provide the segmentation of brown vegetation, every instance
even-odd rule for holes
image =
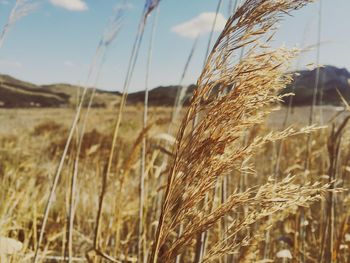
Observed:
[[[268,117],[281,119],[282,113],[273,112],[283,98],[279,93],[292,79],[285,75],[290,60],[297,56],[296,50],[273,49],[268,46],[280,17],[310,2],[306,0],[247,0],[228,22],[207,61],[189,106],[183,109],[181,122],[170,123],[171,109],[150,108],[148,125],[143,128],[140,107],[125,107],[123,120],[112,110],[92,109],[86,127],[80,122],[70,130],[67,122],[74,112],[66,109],[48,120],[49,112],[32,111],[25,120],[28,125],[18,126],[14,138],[8,128],[0,137],[0,179],[1,183],[0,236],[20,241],[24,246],[14,253],[6,253],[5,257],[14,261],[32,261],[35,253],[37,262],[76,261],[103,262],[347,262],[350,256],[349,207],[348,186],[350,134],[346,130],[348,119],[332,118],[333,127],[299,126],[278,128],[269,126]],[[146,140],[144,184],[140,184],[141,161],[140,150]],[[236,51],[246,47],[244,58],[233,64]],[[62,157],[69,131],[73,136],[67,155]],[[20,120],[21,111],[14,111],[12,121],[8,110],[9,124]],[[177,135],[171,134],[169,125],[178,127]],[[63,165],[57,168],[60,158]],[[140,218],[139,206],[143,212]]]

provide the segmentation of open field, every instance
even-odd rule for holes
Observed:
[[[0,109],[0,122],[4,124],[0,128],[0,135],[11,135],[20,136],[33,130],[41,124],[48,122],[54,122],[66,129],[69,129],[75,113],[75,109],[57,108],[30,108],[28,109]],[[115,109],[96,108],[91,110],[91,117],[88,121],[88,131],[95,129],[100,132],[105,133],[110,132],[115,121],[117,110]],[[141,129],[143,110],[141,105],[139,106],[128,106],[125,111],[122,127],[126,131],[121,133],[121,137],[127,133],[126,137],[135,136]],[[173,109],[170,107],[151,107],[149,113],[150,123],[163,120],[164,124],[160,128],[165,133],[171,118]],[[323,116],[323,124],[326,124],[333,120],[339,121],[343,119],[348,115],[346,111],[342,113],[344,107],[323,106],[321,107],[316,107],[316,112],[320,113],[322,110]],[[294,107],[289,115],[287,125],[293,125],[299,127],[308,125],[308,118],[310,107]],[[287,107],[280,106],[275,112],[273,112],[267,121],[267,125],[272,128],[280,128],[287,112]],[[322,125],[318,113],[316,123]]]
[[[1,197],[2,203],[0,214],[1,235],[6,235],[24,243],[23,251],[24,255],[13,260],[31,259],[42,218],[42,212],[45,206],[54,173],[60,157],[74,111],[69,109],[13,109],[0,111],[0,120],[2,124],[0,134],[1,155],[0,162]],[[137,242],[138,190],[140,163],[140,140],[142,112],[138,107],[127,107],[121,127],[121,135],[117,145],[115,166],[108,178],[101,232],[103,238],[102,249],[115,257],[127,257],[126,263],[136,261],[134,254]],[[251,257],[261,258],[265,247],[268,258],[275,258],[275,262],[283,262],[275,257],[277,252],[286,249],[295,257],[306,256],[306,262],[318,262],[317,257],[321,243],[327,216],[327,202],[320,202],[308,208],[289,205],[273,217],[263,216],[254,224],[237,236],[239,242],[243,242],[244,234],[255,238],[248,245],[240,248],[238,254],[241,262],[256,262]],[[81,171],[78,178],[73,247],[73,251],[77,260],[85,260],[87,253],[89,259],[94,259],[93,245],[95,224],[103,178],[103,170],[106,165],[115,115],[115,109],[94,109],[91,113],[85,137],[85,142],[81,152],[80,167]],[[280,178],[293,174],[297,183],[304,181],[306,176],[310,182],[328,182],[327,170],[330,164],[327,146],[330,128],[313,132],[312,152],[314,153],[306,174],[304,169],[307,135],[298,135],[284,140],[282,149],[279,142],[266,143],[249,161],[256,167],[241,174],[234,172],[226,178],[229,191],[243,193],[250,188],[267,183],[270,175],[277,173]],[[165,179],[161,160],[165,157],[170,157],[161,148],[171,150],[169,144],[163,141],[159,135],[168,131],[172,108],[150,108],[150,123],[155,123],[147,133],[148,141],[144,220],[145,251],[149,250],[154,233],[159,203],[158,195],[164,185]],[[50,214],[44,245],[45,262],[56,262],[65,255],[67,238],[67,217],[69,201],[70,176],[75,152],[74,147],[70,153],[55,195],[55,201]],[[347,193],[343,193],[336,196],[334,207],[337,217],[333,220],[337,243],[336,252],[340,262],[346,262],[350,254],[348,222],[349,200]],[[246,134],[245,140],[281,128],[286,108],[271,114],[268,124],[256,127]],[[337,187],[347,187],[350,183],[348,179],[350,163],[348,158],[340,158]],[[296,127],[303,127],[310,108],[295,108],[290,118]],[[233,218],[243,220],[252,213],[253,207],[247,206],[232,210],[226,224],[234,224]],[[348,156],[349,135],[347,131],[342,137],[341,152],[343,156]],[[337,114],[335,108],[329,107],[323,111],[326,120]],[[307,239],[307,245],[303,248],[301,238]],[[221,202],[218,198],[212,205],[218,206]],[[218,230],[225,225],[218,224],[213,227]],[[297,198],[301,198],[299,190],[295,189]],[[277,157],[281,166],[276,168]],[[221,188],[221,182],[217,187],[218,192]],[[279,149],[282,153],[278,158]]]
[[[0,134],[5,135],[11,135],[19,136],[34,130],[36,127],[46,123],[53,122],[67,130],[69,129],[75,113],[75,109],[57,108],[49,108],[45,109],[39,108],[33,109],[0,109],[0,122],[7,125],[1,125]],[[110,109],[99,108],[91,110],[91,118],[88,118],[87,131],[96,130],[103,133],[107,133],[111,131],[116,119],[117,111],[116,109]],[[133,106],[126,109],[122,126],[122,134],[126,134],[126,137],[137,136],[137,134],[140,130],[142,125],[142,107]],[[149,118],[150,116],[150,122],[161,121],[162,119],[166,123],[170,122],[171,114],[171,109],[166,107],[150,108]],[[162,125],[163,129],[166,125]]]
[[[219,12],[223,1],[219,0],[216,13],[203,13],[196,19],[171,28],[174,33],[184,27],[207,24],[210,35],[204,62],[193,86],[183,87],[198,38],[194,39],[193,47],[185,65],[179,85],[149,89],[154,35],[157,21],[155,17],[149,45],[144,91],[133,93],[129,91],[142,47],[147,20],[162,0],[146,0],[128,65],[117,65],[128,70],[120,92],[103,92],[95,88],[100,76],[109,46],[119,32],[124,14],[130,7],[127,2],[115,8],[113,16],[101,37],[86,77],[86,84],[82,87],[60,84],[41,86],[21,81],[6,75],[0,75],[0,108],[0,127],[0,263],[14,262],[53,263],[57,262],[120,263],[251,263],[316,263],[350,262],[350,140],[349,71],[330,66],[297,72],[290,71],[295,61],[305,50],[274,47],[274,39],[282,17],[305,6],[314,0],[252,0],[229,2],[229,18],[224,18]],[[21,18],[36,8],[35,1],[17,0],[0,36],[0,48],[9,29]],[[72,1],[49,1],[56,6],[88,12],[88,5],[81,0],[71,6]],[[217,40],[213,39],[217,19],[222,27]],[[318,57],[320,57],[321,29],[319,25],[318,36]],[[75,63],[67,60],[63,64],[72,70]],[[203,21],[213,14],[213,24]],[[319,106],[323,104],[338,105],[343,107]],[[319,5],[319,24],[322,10]],[[165,53],[176,54],[167,48]]]

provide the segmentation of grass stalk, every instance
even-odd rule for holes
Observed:
[[[236,98],[248,98],[241,93],[247,91],[238,85],[244,85],[250,79],[240,80],[247,72],[252,80],[258,81],[264,74],[260,71],[269,67],[262,61],[262,65],[256,66],[256,71],[245,64],[255,62],[264,55],[253,55],[252,49],[248,49],[245,56],[253,56],[251,60],[246,57],[237,65],[229,68],[223,67],[223,61],[227,60],[235,50],[258,41],[259,37],[250,39],[249,36],[262,35],[271,29],[277,20],[275,16],[280,12],[284,13],[303,6],[306,2],[302,1],[293,2],[287,1],[248,1],[230,19],[215,45],[211,54],[208,59],[208,63],[198,81],[198,86],[192,99],[191,104],[184,118],[178,133],[173,163],[169,176],[160,217],[151,256],[149,262],[155,262],[171,260],[190,244],[190,241],[198,235],[202,235],[222,218],[223,214],[222,206],[216,209],[205,219],[198,218],[198,225],[192,220],[190,225],[184,225],[183,235],[174,241],[170,249],[165,245],[171,232],[184,222],[187,215],[195,212],[207,194],[211,192],[218,178],[229,169],[228,163],[232,164],[233,160],[226,162],[222,159],[224,155],[227,143],[231,141],[237,141],[237,134],[243,135],[236,123],[228,124],[236,117],[225,118],[225,110],[229,110],[230,113],[235,112],[229,105],[238,105],[248,107],[249,102],[237,102]],[[216,96],[214,89],[224,83],[228,85],[238,84],[224,97]],[[211,250],[203,258],[203,262],[208,262],[219,254],[218,250]],[[202,162],[208,167],[215,163],[215,168],[207,168],[197,165],[193,157]],[[240,111],[237,122],[242,118],[252,116],[249,112]],[[227,53],[227,36],[232,37],[230,42],[231,47]],[[197,125],[192,125],[199,114],[202,115]],[[254,78],[251,74],[259,70],[259,77]],[[259,29],[255,28],[262,21],[267,22]],[[266,63],[271,63],[271,57],[266,54]],[[267,75],[275,71],[278,66],[274,65]],[[232,194],[223,206],[229,206]],[[215,156],[221,156],[220,161],[216,161]],[[213,95],[213,100],[208,99],[209,95]],[[235,134],[235,138],[230,138],[231,134]],[[251,95],[255,100],[256,93]],[[229,133],[224,132],[223,122],[225,125],[225,130]],[[256,14],[258,19],[254,20]],[[245,149],[251,148],[248,145]],[[254,86],[259,86],[256,82]],[[218,217],[213,216],[217,213]]]
[[[127,94],[130,83],[134,70],[142,40],[144,31],[143,17],[140,21],[138,31],[136,35],[132,50],[132,52],[129,60],[129,64],[126,77],[124,83],[123,92],[114,128],[113,137],[108,160],[107,167],[105,171],[106,173],[105,177],[106,177],[108,181],[108,175],[110,174],[112,167],[116,145],[118,137],[120,125],[121,124],[122,116],[123,111],[126,104]],[[98,213],[97,218],[101,218],[104,208],[104,195],[101,195],[101,199],[99,205]],[[99,240],[100,236],[101,221],[100,220],[96,222],[95,239]],[[99,250],[99,247],[95,246],[95,250]],[[94,245],[98,245],[98,240]]]
[[[144,232],[144,207],[145,187],[146,169],[146,165],[147,139],[145,135],[142,140],[141,151],[141,172],[139,190],[139,215],[138,238],[138,262],[144,262],[143,257],[147,252],[142,253],[143,247],[143,241],[146,242],[146,236]],[[154,41],[157,24],[159,13],[159,6],[157,6],[156,15],[153,22],[148,52],[147,65],[146,69],[145,88],[144,108],[143,121],[143,129],[146,129],[148,125],[148,110],[149,104],[148,106],[149,94],[149,78],[151,67],[152,58]]]

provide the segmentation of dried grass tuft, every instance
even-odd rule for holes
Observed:
[[[234,170],[238,175],[250,169],[249,161],[256,151],[267,143],[302,133],[311,132],[314,128],[310,127],[298,132],[290,128],[280,132],[270,133],[263,136],[257,136],[247,144],[242,143],[247,130],[263,122],[271,111],[271,106],[281,101],[283,97],[275,95],[292,80],[285,73],[291,59],[298,55],[296,50],[270,48],[268,44],[275,32],[275,26],[282,16],[312,1],[290,1],[286,0],[270,1],[247,0],[228,21],[221,35],[217,41],[197,84],[191,103],[179,129],[173,160],[166,190],[154,245],[150,262],[172,262],[180,253],[194,253],[196,245],[194,241],[198,235],[211,229],[228,213],[242,206],[252,207],[242,221],[233,221],[226,234],[232,239],[217,240],[210,245],[211,249],[203,259],[208,262],[233,251],[235,247],[249,244],[249,237],[239,240],[235,238],[242,230],[258,220],[293,205],[304,205],[319,198],[318,192],[324,192],[325,188],[317,185],[294,186],[288,178],[284,181],[272,184],[268,182],[257,190],[255,197],[250,190],[242,193],[232,193],[221,205],[213,209],[213,205],[203,203],[214,190],[219,179]],[[236,51],[244,46],[248,50],[240,62],[233,64]],[[270,198],[272,188],[276,196],[281,196],[281,200],[272,203]],[[179,236],[174,235],[181,228]]]

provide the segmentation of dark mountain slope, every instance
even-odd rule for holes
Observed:
[[[66,84],[58,84],[38,86],[27,82],[21,81],[6,75],[0,75],[0,107],[4,107],[8,108],[15,107],[72,107],[76,106],[78,99],[82,92],[82,88],[77,86]],[[318,90],[317,97],[317,104],[340,105],[341,101],[338,90],[346,100],[350,101],[350,73],[345,69],[338,68],[333,66],[325,66],[320,69]],[[293,102],[294,106],[312,105],[313,92],[317,73],[316,69],[312,70],[305,70],[294,72],[294,81],[281,93],[296,93],[293,97]],[[161,86],[149,91],[149,106],[173,106],[180,86]],[[93,107],[109,107],[120,103],[120,93],[97,90],[94,101]],[[144,103],[145,91],[140,91],[128,95],[127,101],[129,105]],[[185,105],[188,105],[190,99],[195,88],[195,85],[189,86],[185,95]],[[289,103],[291,97],[285,98],[285,103]]]
[[[319,80],[317,90],[317,104],[337,105],[341,104],[341,100],[339,95],[337,89],[347,101],[350,101],[350,73],[344,68],[339,68],[332,66],[325,66],[320,68],[319,75]],[[299,106],[307,105],[311,105],[313,100],[313,93],[317,76],[317,69],[312,70],[304,70],[295,72],[294,82],[285,89],[282,93],[289,93],[291,92],[295,94],[292,99],[294,105]],[[286,99],[286,103],[288,103],[290,99]]]
[[[31,83],[19,80],[7,75],[0,75],[0,107],[10,108],[43,107],[73,107],[78,103],[78,98],[82,92],[82,88],[80,87],[68,84],[56,84],[39,86]],[[93,107],[106,107],[111,103],[119,100],[120,94],[98,90],[97,89],[93,105]]]
[[[177,86],[160,86],[149,91],[149,105],[154,106],[173,106],[179,89],[181,87]],[[144,91],[139,91],[141,92],[137,92],[129,94],[127,99],[128,103],[133,104],[140,104],[144,103],[144,99],[145,93]],[[187,89],[184,100],[184,104],[186,105],[188,104],[193,92],[195,85],[190,85]]]

